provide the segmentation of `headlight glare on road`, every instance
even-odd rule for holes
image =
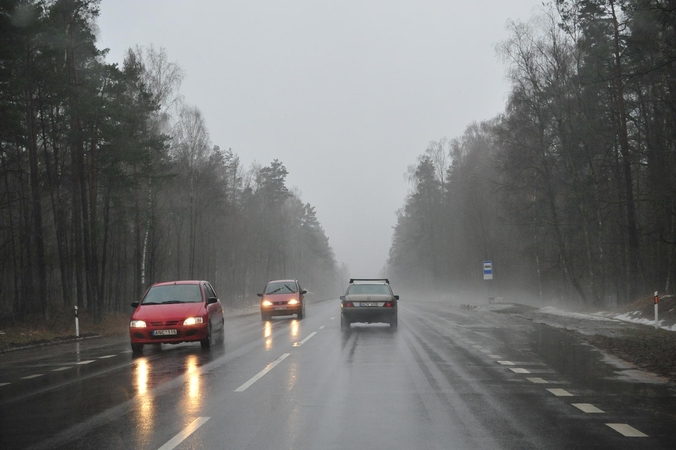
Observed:
[[[190,317],[186,319],[185,319],[183,323],[184,326],[189,325],[203,324],[203,318],[201,317]]]
[[[145,322],[146,321],[138,320],[131,320],[130,323],[130,328],[144,328],[147,326]]]

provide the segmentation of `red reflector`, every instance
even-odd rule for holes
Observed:
[[[392,307],[392,303],[390,302],[386,302],[384,306],[387,307]]]

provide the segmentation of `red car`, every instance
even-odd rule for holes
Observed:
[[[223,343],[224,331],[224,318],[223,309],[215,291],[208,281],[185,280],[158,283],[151,286],[146,292],[142,300],[131,304],[135,309],[130,321],[130,335],[132,352],[138,353],[142,351],[144,344],[178,343],[200,341],[202,348],[210,348],[214,343]],[[218,342],[213,338],[218,334]]]
[[[289,279],[290,280],[279,280],[269,281],[266,285],[263,293],[256,294],[261,298],[260,310],[261,308],[261,317],[263,321],[270,320],[272,316],[287,315],[291,315],[295,314],[299,320],[303,319],[305,312],[305,306],[304,295],[308,292],[302,289],[298,281]]]

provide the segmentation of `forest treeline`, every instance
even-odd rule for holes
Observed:
[[[245,168],[235,153],[212,144],[200,109],[185,102],[178,91],[184,74],[178,64],[170,61],[164,49],[138,47],[127,52],[123,65],[106,63],[106,50],[97,47],[96,37],[99,0],[0,0],[0,317],[18,319],[37,313],[48,319],[56,309],[77,305],[100,316],[109,311],[129,311],[129,307],[152,282],[176,279],[208,279],[214,284],[226,308],[250,304],[269,278],[297,277],[310,292],[338,292],[341,271],[314,209],[286,186],[287,170],[281,161]]]
[[[509,37],[497,47],[511,85],[505,111],[489,121],[471,124],[461,138],[434,140],[408,171],[412,189],[398,215],[387,270],[410,286],[418,283],[443,289],[485,288],[487,293],[518,293],[549,301],[553,299],[572,300],[595,306],[612,305],[659,293],[672,292],[676,273],[675,249],[676,241],[676,0],[556,0],[527,22],[509,22]],[[483,281],[481,264],[485,260],[493,261],[494,281]]]

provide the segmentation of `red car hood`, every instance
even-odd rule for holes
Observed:
[[[188,317],[199,316],[206,314],[206,309],[203,303],[186,303],[170,304],[148,305],[140,305],[134,313],[132,317],[133,320],[155,321],[174,320],[181,320]]]

